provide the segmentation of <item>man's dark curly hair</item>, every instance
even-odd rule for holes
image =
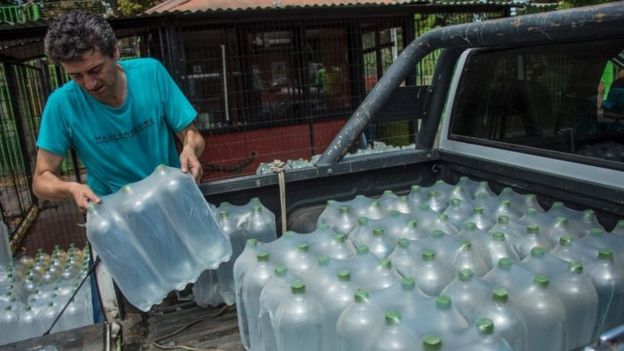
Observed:
[[[84,53],[93,50],[98,50],[103,54],[113,57],[116,49],[117,41],[113,30],[108,22],[103,18],[83,10],[76,10],[64,14],[52,22],[49,26],[44,42],[46,55],[55,63],[66,62],[75,62],[80,60]]]

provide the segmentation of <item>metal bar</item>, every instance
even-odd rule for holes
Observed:
[[[420,131],[416,137],[416,149],[428,149],[432,148],[440,121],[448,91],[452,78],[452,69],[463,50],[462,48],[444,49],[438,60],[434,73],[432,84],[428,89],[427,100],[423,109],[426,114],[423,116],[423,120]]]
[[[622,33],[622,22],[624,18],[624,3],[617,2],[601,5],[509,18],[444,27],[426,33],[407,46],[353,114],[324,152],[317,164],[328,165],[337,163],[346,153],[353,142],[388,100],[394,91],[409,75],[420,60],[433,50],[445,48],[494,47],[543,44],[568,40],[594,40]]]
[[[230,122],[229,107],[229,101],[228,97],[229,91],[228,92],[227,73],[227,67],[226,48],[224,44],[220,44],[221,51],[223,83],[223,95],[224,99],[225,119],[228,122]]]

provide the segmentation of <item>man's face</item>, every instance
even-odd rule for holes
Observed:
[[[80,61],[72,62],[61,62],[61,65],[72,79],[75,82],[96,99],[105,102],[109,100],[114,95],[117,88],[118,74],[116,60],[118,53],[116,52],[115,57],[111,57],[102,53],[98,50],[92,50],[84,53]]]

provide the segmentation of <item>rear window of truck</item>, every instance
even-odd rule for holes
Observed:
[[[505,50],[474,50],[469,56],[463,71],[455,101],[449,139],[488,144],[505,148],[524,149],[534,153],[546,153],[598,163],[624,163],[624,40],[606,40],[587,43],[574,43]]]

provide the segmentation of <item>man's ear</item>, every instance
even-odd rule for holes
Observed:
[[[114,60],[119,60],[120,56],[120,50],[118,45],[115,46],[114,57],[113,55]]]

